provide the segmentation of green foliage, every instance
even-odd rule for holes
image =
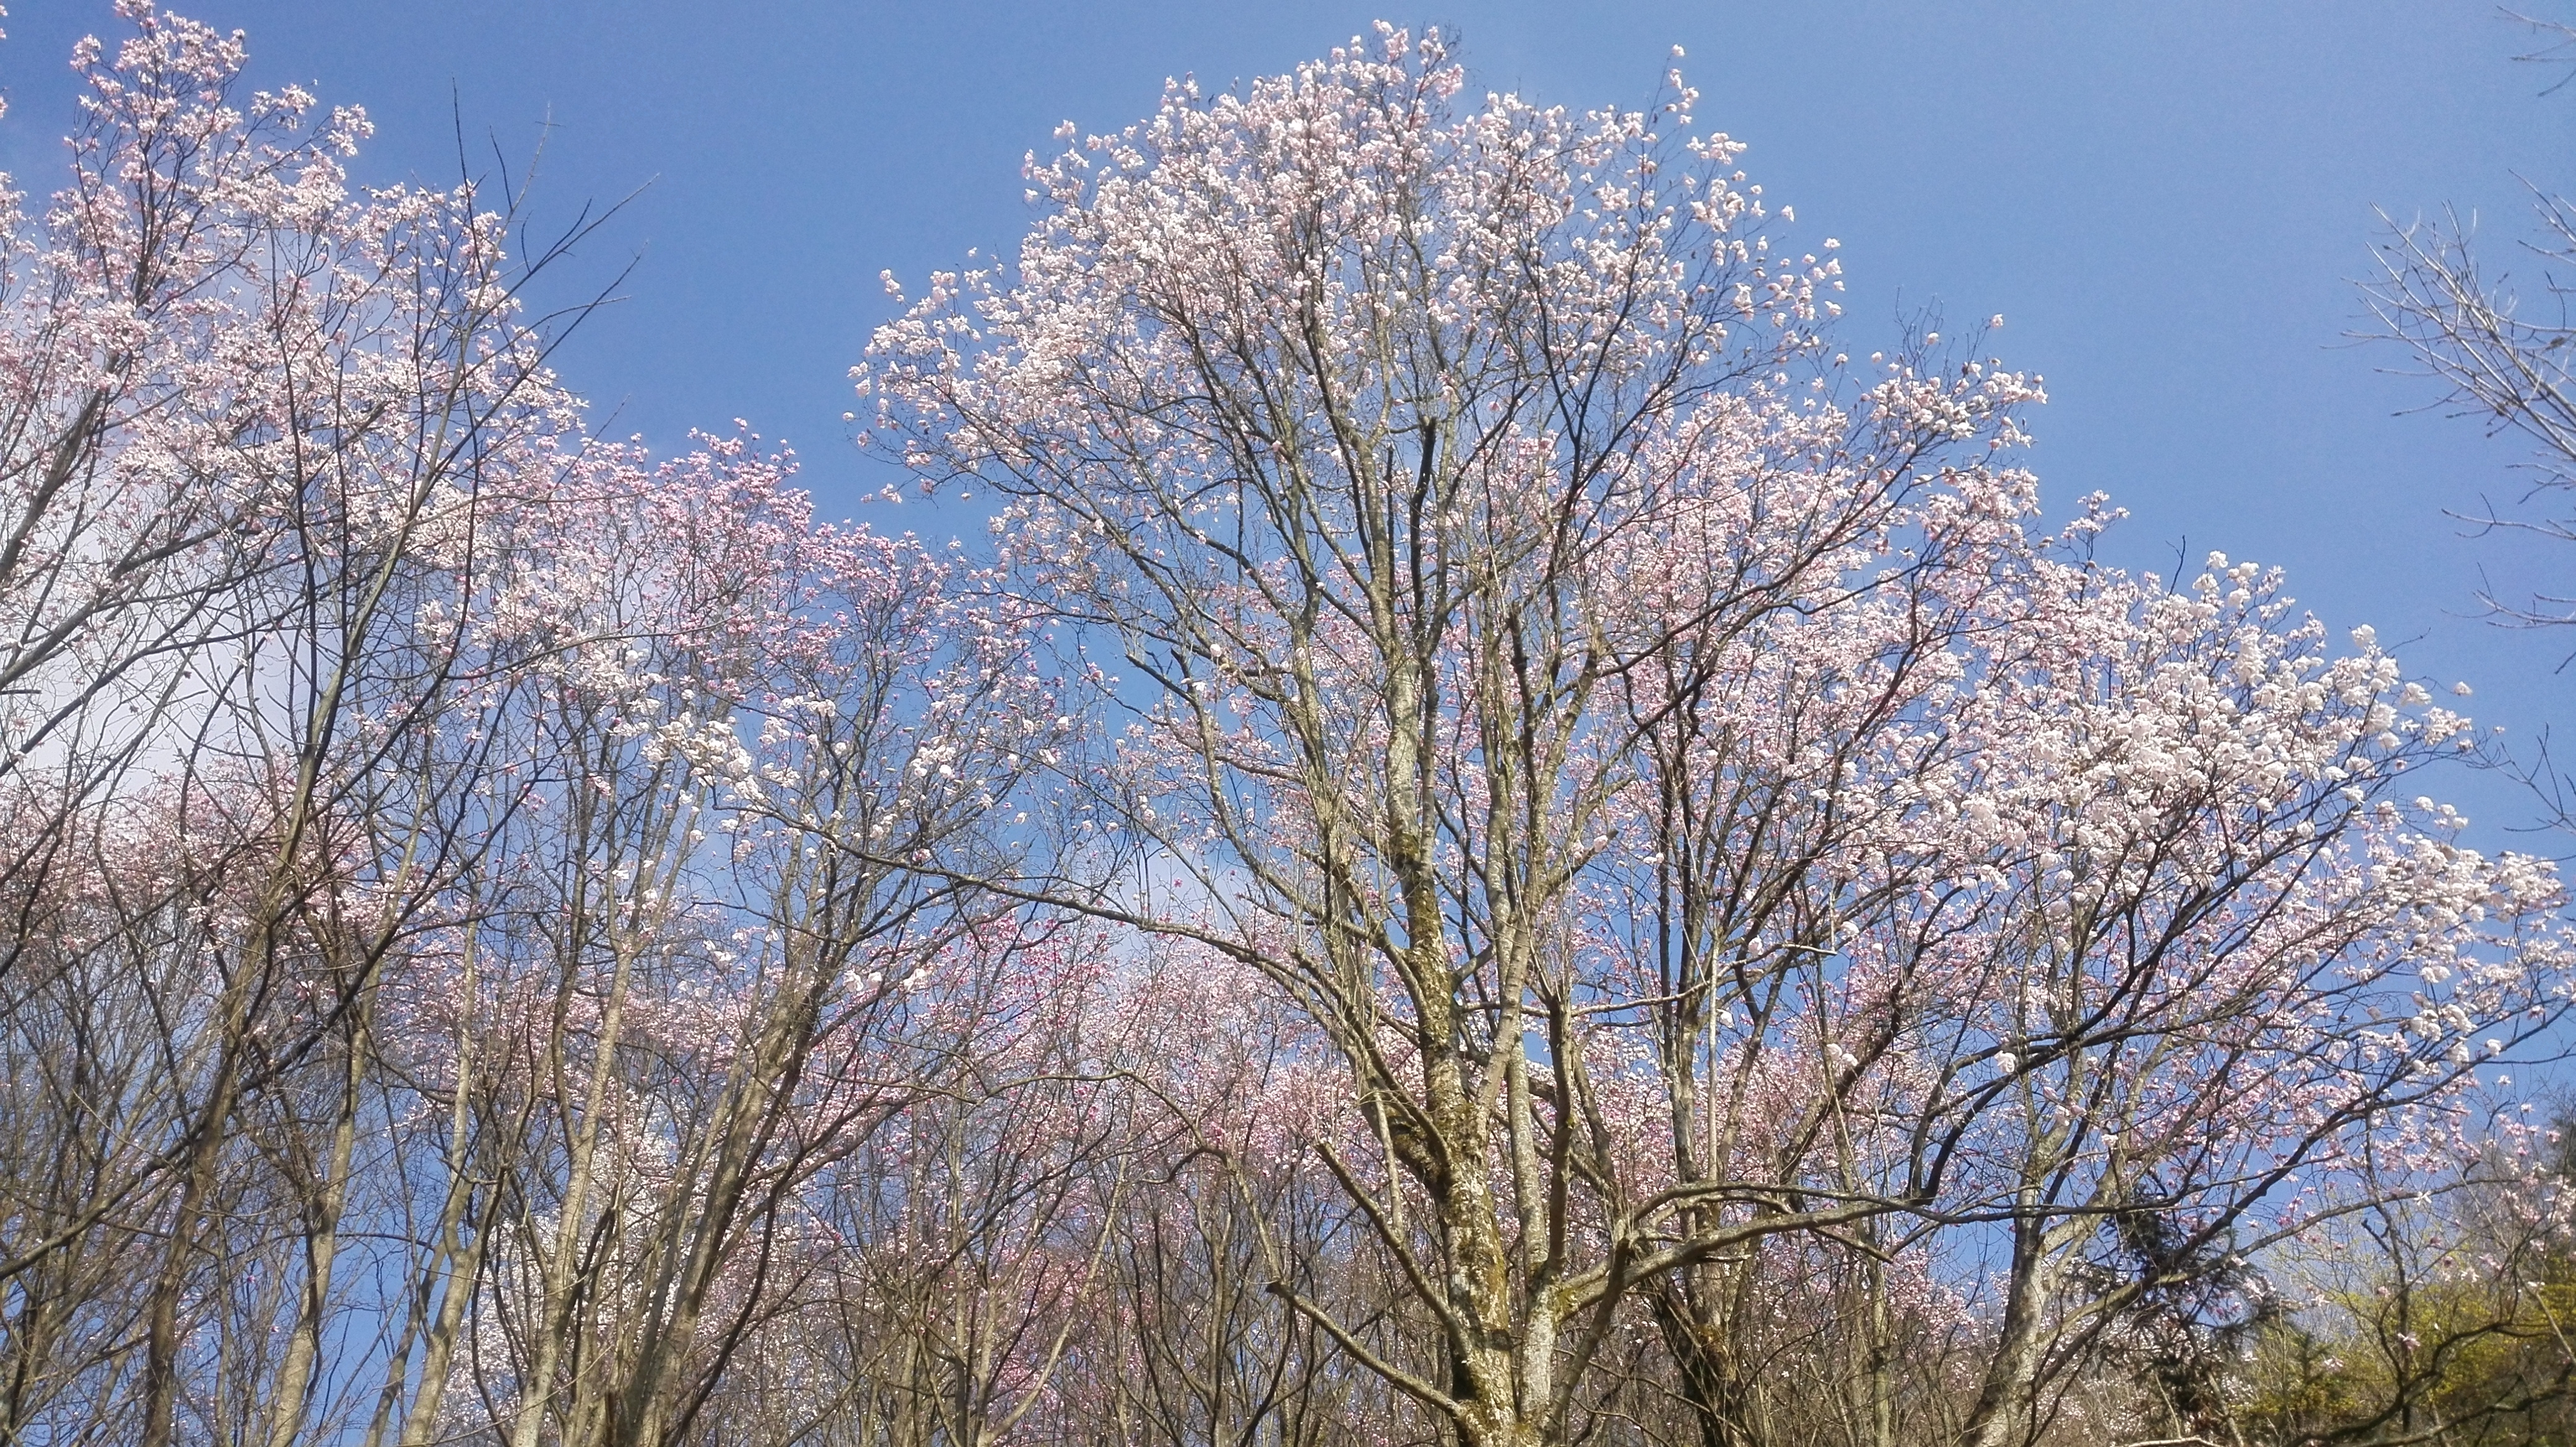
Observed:
[[[2378,1213],[2318,1251],[2313,1261],[2282,1263],[2284,1276],[2305,1277],[2313,1288],[2306,1305],[2260,1322],[2235,1370],[2229,1425],[2240,1442],[2287,1447],[2429,1443],[2455,1447],[2517,1447],[2576,1442],[2576,1242],[2568,1232],[2560,1198],[2569,1181],[2562,1161],[2537,1178],[2507,1173],[2464,1181],[2444,1197]]]

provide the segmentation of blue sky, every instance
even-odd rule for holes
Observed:
[[[1165,76],[1193,72],[1209,87],[1285,68],[1386,17],[1458,33],[1481,85],[1577,106],[1645,99],[1678,42],[1706,122],[1751,143],[1744,165],[1812,236],[1840,238],[1851,285],[1843,343],[1857,353],[1889,341],[1899,309],[1938,304],[1956,321],[2006,315],[1995,350],[2050,384],[2031,459],[2055,505],[2101,488],[2134,514],[2105,549],[2117,561],[2164,570],[2215,548],[2288,568],[2294,595],[2338,628],[2370,622],[2420,677],[2473,682],[2477,713],[2527,741],[2553,715],[2576,735],[2576,634],[2506,633],[2473,621],[2479,569],[2503,592],[2576,573],[2576,551],[2464,536],[2443,513],[2517,495],[2516,447],[2417,408],[2433,399],[2393,350],[2349,345],[2380,208],[2402,218],[2450,204],[2479,214],[2491,258],[2531,231],[2521,180],[2576,189],[2576,86],[2542,95],[2560,73],[2511,60],[2531,36],[2476,0],[2340,0],[2336,3],[1951,3],[1377,4],[665,3],[661,0],[198,0],[181,11],[250,33],[254,85],[301,84],[368,108],[380,127],[360,179],[452,181],[460,111],[477,170],[525,165],[543,137],[535,205],[540,224],[645,189],[580,256],[557,301],[636,262],[619,305],[594,318],[563,352],[565,374],[614,426],[666,445],[738,417],[796,446],[826,511],[849,512],[878,479],[845,439],[846,371],[886,311],[879,270],[914,280],[978,247],[1007,250],[1027,224],[1018,164],[1062,119],[1110,130],[1151,110]],[[10,99],[0,164],[38,193],[54,184],[73,91],[63,59],[80,33],[116,29],[108,0],[12,0],[0,75]],[[2509,791],[2454,777],[2490,844],[2523,808]]]

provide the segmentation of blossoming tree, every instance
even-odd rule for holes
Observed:
[[[2301,1403],[2236,1412],[2224,1356],[2278,1316],[2278,1266],[2370,1231],[2401,1255],[2470,1261],[2419,1195],[2458,1182],[2541,1261],[2565,1220],[2511,1099],[2565,1005],[2559,883],[2542,861],[2477,853],[2415,778],[2470,733],[2363,630],[2338,645],[2260,567],[2219,557],[2172,587],[2094,562],[2105,502],[2048,531],[2016,451],[2039,381],[1931,334],[1859,363],[1834,349],[1839,247],[1798,245],[1676,71],[1653,109],[1575,114],[1472,93],[1438,36],[1393,31],[1223,96],[1176,83],[1153,119],[1028,165],[1038,222],[1012,266],[941,276],[878,335],[859,374],[882,453],[996,509],[989,550],[819,521],[786,452],[739,427],[667,458],[594,433],[518,299],[529,274],[474,188],[361,190],[345,170],[367,122],[293,90],[242,97],[243,41],[126,0],[127,40],[78,52],[89,95],[64,188],[0,226],[0,1189],[0,1437],[13,1441],[641,1444],[2085,1442],[2309,1421]],[[2387,1422],[2451,1391],[2403,1340]],[[2541,1286],[2511,1300],[2528,1353],[2496,1380],[2539,1380]]]
[[[2340,1208],[2337,1168],[2361,1148],[2430,1150],[2455,1128],[2479,1059],[2530,1040],[2561,1007],[2554,878],[2544,865],[2456,848],[2438,811],[2370,801],[2463,727],[2370,645],[2338,659],[2257,570],[2225,564],[2179,595],[2082,560],[2098,511],[2055,540],[2031,533],[2032,481],[2006,462],[2035,380],[1928,345],[1857,368],[1824,341],[1839,263],[1777,242],[1771,213],[1676,72],[1655,109],[1571,114],[1495,94],[1475,103],[1438,37],[1384,28],[1324,60],[1219,96],[1176,82],[1151,120],[1028,167],[1040,216],[1012,266],[935,277],[857,373],[880,444],[931,484],[997,490],[1002,563],[1058,620],[1071,676],[1090,680],[1089,749],[1059,771],[1079,815],[1047,872],[984,882],[1211,949],[1261,976],[1313,1031],[1343,1090],[1312,1146],[1429,1327],[1392,1347],[1278,1277],[1283,1301],[1464,1441],[1519,1444],[1579,1436],[1602,1399],[1591,1369],[1648,1310],[1710,1441],[1764,1440],[1748,1347],[1782,1252],[1826,1251],[1881,1322],[1896,1290],[1960,1282],[1943,1256],[1978,1234],[2006,1243],[1987,1351],[1954,1426],[1962,1441],[2025,1442],[2052,1412],[2052,1385],[2176,1264]],[[1856,1420],[1878,1441],[1895,1434],[1888,1340],[1852,1336]],[[2152,1218],[2180,1234],[2159,1265],[2105,1271],[2103,1246]]]

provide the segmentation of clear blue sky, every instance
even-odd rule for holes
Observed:
[[[2576,576],[2576,550],[2463,539],[2443,511],[2516,494],[2515,450],[2464,422],[2398,412],[2430,401],[2426,383],[2382,374],[2396,352],[2348,346],[2379,207],[2401,217],[2448,203],[2481,213],[2491,258],[2530,230],[2520,177],[2576,189],[2576,86],[2542,96],[2558,73],[2511,61],[2530,36],[2476,0],[2340,0],[2336,3],[1809,3],[1524,4],[1094,3],[668,3],[664,0],[197,0],[180,11],[250,31],[253,84],[299,83],[368,108],[380,127],[361,179],[454,179],[453,94],[482,169],[497,147],[519,167],[545,135],[537,212],[558,219],[646,187],[576,268],[595,285],[640,256],[622,301],[565,349],[565,373],[616,425],[664,444],[739,416],[796,445],[826,510],[851,511],[871,470],[845,441],[846,371],[885,312],[879,269],[910,278],[1013,243],[1026,224],[1018,166],[1061,119],[1110,130],[1151,110],[1165,76],[1192,72],[1211,87],[1289,66],[1386,17],[1458,33],[1482,85],[1576,106],[1644,99],[1678,42],[1710,123],[1752,143],[1744,165],[1816,235],[1839,237],[1852,285],[1845,341],[1856,352],[1887,341],[1898,307],[1937,303],[1957,320],[2006,315],[1997,350],[2050,384],[2033,460],[2055,505],[2100,488],[2135,514],[2108,547],[2117,560],[2162,569],[2215,548],[2289,568],[2294,595],[2337,627],[2372,622],[2418,676],[2475,683],[2477,713],[2526,740],[2553,715],[2576,741],[2576,635],[2509,634],[2470,621],[2481,566],[2503,592]],[[39,194],[54,184],[73,93],[63,59],[79,33],[116,27],[107,0],[10,0],[0,164]],[[2452,777],[2490,844],[2520,807],[2509,793]]]

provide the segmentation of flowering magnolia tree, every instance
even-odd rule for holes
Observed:
[[[368,126],[297,91],[239,95],[243,41],[130,3],[128,40],[75,54],[89,88],[69,182],[35,223],[7,215],[0,378],[1,894],[12,922],[0,963],[8,1154],[0,1198],[0,1435],[12,1440],[670,1440],[684,1435],[825,1229],[805,1191],[902,1109],[976,1061],[999,962],[1031,959],[1020,930],[917,865],[993,870],[1015,847],[985,824],[1052,716],[1007,603],[913,541],[815,525],[781,458],[729,439],[668,465],[586,434],[515,294],[539,259],[513,263],[473,189],[352,191],[341,168]]]
[[[1678,72],[1653,110],[1572,114],[1466,88],[1438,38],[1385,28],[1325,60],[1217,97],[1177,83],[1153,119],[1028,168],[1041,215],[1012,267],[944,276],[872,345],[873,437],[931,484],[998,490],[1001,565],[1056,618],[1070,677],[1089,681],[1088,743],[1057,772],[1077,817],[1046,869],[983,882],[1206,949],[1263,978],[1340,1081],[1311,1146],[1422,1328],[1392,1344],[1279,1273],[1271,1290],[1345,1353],[1463,1441],[1519,1444],[1585,1436],[1624,1412],[1599,1369],[1651,1318],[1707,1441],[1771,1441],[1779,1289],[1821,1270],[1838,1293],[1835,1382],[1869,1441],[1909,1434],[1892,1323],[1958,1314],[1990,1338],[1945,1394],[1947,1437],[2022,1443],[2048,1427],[2066,1375],[2197,1263],[2253,1250],[2342,1210],[2365,1153],[2439,1169],[2469,1135],[2480,1066],[2535,1041],[2563,1005],[2556,879],[2540,862],[2464,851],[2438,806],[2388,801],[2400,774],[2466,730],[2370,643],[2339,657],[2258,569],[2222,560],[2180,593],[2084,561],[2099,509],[2060,538],[2032,534],[2033,483],[2008,463],[2035,380],[1929,347],[1856,368],[1823,341],[1838,263],[1780,243],[1728,137],[1700,131]]]
[[[572,404],[545,378],[536,339],[513,324],[499,225],[463,192],[350,193],[341,167],[368,123],[295,90],[235,97],[240,40],[130,6],[134,34],[113,52],[87,41],[73,59],[88,84],[68,182],[32,221],[13,191],[0,221],[0,678],[0,883],[11,903],[4,983],[13,1121],[23,1122],[0,1250],[12,1305],[0,1431],[25,1436],[60,1393],[117,1388],[132,1441],[172,1439],[207,1268],[244,1212],[228,1164],[311,1065],[327,1078],[423,891],[473,846],[442,819],[440,798],[473,775],[473,755],[436,747],[424,724],[487,659],[438,609],[485,581],[475,516],[524,498],[528,455],[569,426]],[[302,1172],[313,1281],[327,1280],[350,1145],[324,1130]],[[277,1301],[281,1402],[309,1391],[324,1328],[322,1297]]]
[[[475,188],[362,190],[346,170],[368,122],[297,91],[243,94],[244,41],[127,0],[123,41],[78,50],[88,97],[62,189],[0,215],[0,1315],[0,1440],[52,1443],[677,1444],[2089,1443],[2128,1437],[2411,1441],[2517,1410],[2440,1372],[2504,1332],[2523,1355],[2479,1370],[2537,1404],[2565,1234],[2546,1128],[2498,1112],[2550,1041],[2567,980],[2556,877],[2538,860],[2480,855],[2408,777],[2470,735],[2362,631],[2338,645],[2260,567],[2219,558],[2175,588],[2091,562],[2107,503],[2048,533],[2015,453],[2039,383],[1930,335],[1859,364],[1833,348],[1838,247],[1796,247],[1676,72],[1652,110],[1574,114],[1471,93],[1437,36],[1394,31],[1225,96],[1174,85],[1154,119],[1029,165],[1038,222],[1011,267],[936,277],[858,369],[873,445],[935,487],[999,498],[989,550],[819,521],[787,453],[739,426],[669,458],[593,432],[520,297],[534,271]],[[2342,1417],[2318,1408],[2320,1341],[2380,1324]],[[2375,1317],[2353,1272],[2317,1266],[2362,1238],[2405,1267]],[[2502,1261],[2540,1284],[2470,1293],[2464,1275]]]

